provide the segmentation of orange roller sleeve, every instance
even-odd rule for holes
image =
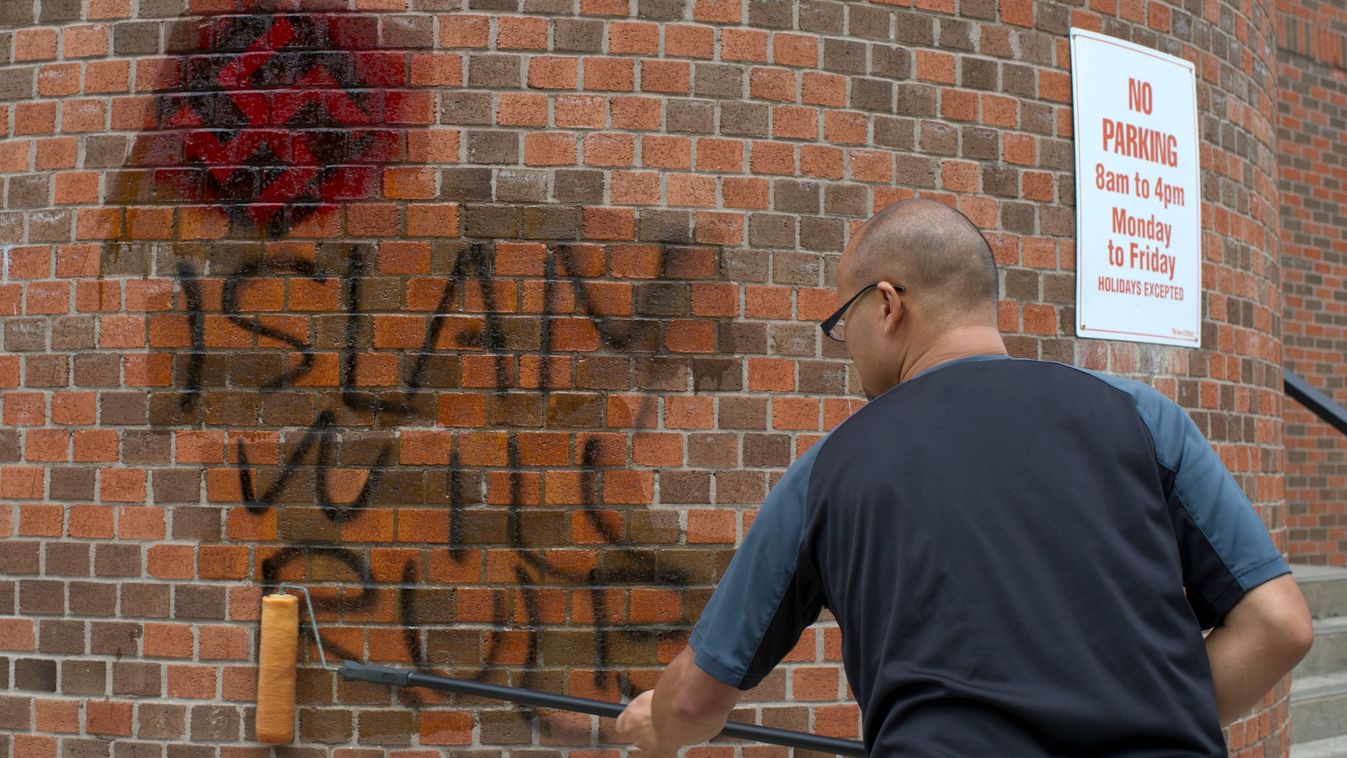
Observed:
[[[272,594],[263,598],[262,605],[258,681],[257,691],[256,740],[268,744],[283,744],[291,742],[294,736],[296,669],[298,645],[298,597],[286,594]]]

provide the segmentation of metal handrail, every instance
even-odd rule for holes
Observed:
[[[1286,393],[1321,419],[1347,436],[1347,409],[1324,393],[1308,384],[1305,379],[1288,370],[1283,370],[1284,386]]]

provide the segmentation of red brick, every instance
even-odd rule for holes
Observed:
[[[78,100],[63,101],[61,108],[61,127],[64,132],[86,132],[104,129],[108,120],[105,105],[101,100],[82,99]]]
[[[654,97],[626,96],[614,96],[609,99],[609,111],[614,129],[649,130],[659,129],[662,119],[662,100]]]
[[[687,137],[678,136],[645,135],[641,136],[641,146],[642,166],[672,169],[691,169],[691,140]]]
[[[57,205],[68,204],[90,204],[98,202],[99,196],[99,175],[93,172],[62,172],[55,175],[54,200]]]
[[[37,393],[22,393],[16,392],[7,394],[0,399],[3,403],[4,413],[4,423],[11,426],[16,425],[40,425],[46,422],[44,395]]]
[[[824,118],[824,139],[829,142],[847,144],[866,144],[868,140],[868,121],[864,115],[856,112],[844,111],[825,111]]]
[[[944,118],[954,121],[975,121],[978,117],[978,110],[979,96],[976,92],[946,88],[941,90],[940,99],[941,114]]]
[[[720,33],[720,42],[721,60],[728,61],[738,61],[767,63],[768,59],[768,34],[762,30],[729,27],[722,29]]]
[[[667,202],[669,206],[713,207],[717,205],[716,184],[714,177],[695,174],[669,174],[667,180],[668,198]]]
[[[1004,23],[1017,26],[1034,27],[1034,10],[1032,0],[1001,0],[1000,7],[1000,18]]]
[[[715,345],[715,327],[714,322],[707,320],[673,320],[666,325],[665,343],[668,349],[677,353],[708,353],[713,352]]]
[[[618,205],[652,205],[660,203],[660,175],[656,172],[637,172],[625,171],[612,175],[610,182],[610,192],[611,202]]]
[[[693,11],[694,20],[717,23],[738,24],[741,20],[741,11],[740,4],[734,0],[695,0]]]
[[[25,504],[19,507],[20,511],[18,534],[22,536],[53,537],[61,537],[64,533],[64,508],[59,505]]]
[[[14,35],[13,48],[14,61],[19,62],[54,59],[57,55],[58,39],[58,34],[55,29],[45,28],[31,28],[18,30]]]
[[[71,734],[77,734],[81,731],[80,716],[80,702],[76,700],[60,700],[34,699],[33,704],[33,718],[36,731]]]
[[[44,97],[58,97],[71,95],[80,92],[80,65],[75,62],[65,64],[50,64],[41,67],[38,72],[38,95]]]
[[[7,499],[44,499],[44,469],[35,467],[6,466],[0,469],[0,495]]]
[[[834,667],[796,667],[791,670],[792,684],[792,693],[795,699],[806,701],[835,700],[839,697],[840,679],[838,669]]]
[[[819,117],[817,109],[801,107],[780,106],[772,108],[772,119],[773,137],[779,139],[790,139],[817,140],[819,127]]]
[[[596,133],[583,135],[584,165],[601,166],[613,166],[617,167],[633,165],[635,158],[635,140],[632,135]]]
[[[980,166],[977,162],[969,161],[946,160],[941,162],[941,187],[946,190],[963,193],[973,193],[979,190],[981,177]]]
[[[641,21],[616,21],[608,24],[608,52],[612,54],[657,55],[659,46],[659,24]]]
[[[435,52],[437,53],[420,53],[411,55],[410,82],[413,86],[424,87],[450,86],[457,87],[463,85],[462,57],[456,54]]]
[[[803,145],[800,149],[800,173],[804,175],[832,179],[840,179],[843,175],[843,151],[837,148],[817,145]]]
[[[13,744],[14,755],[21,755],[27,758],[57,758],[58,741],[55,737],[17,734],[13,738]]]
[[[581,0],[581,15],[625,16],[629,13],[627,0]]]
[[[418,720],[418,730],[420,745],[468,745],[472,743],[474,719],[471,713],[452,711],[437,711],[421,711]]]
[[[70,440],[70,432],[62,429],[34,429],[27,432],[24,437],[24,460],[28,462],[63,462],[69,460]]]
[[[46,134],[55,132],[56,116],[56,102],[40,102],[36,103],[22,102],[14,106],[13,132],[15,136],[31,134]]]
[[[772,38],[772,61],[778,65],[795,66],[810,68],[816,67],[818,63],[819,38],[813,35],[776,32]]]
[[[634,90],[635,70],[635,62],[629,59],[589,57],[583,59],[584,90],[616,91],[630,91]]]
[[[676,429],[714,429],[714,403],[712,398],[706,397],[670,396],[666,401],[665,424],[667,428]]]
[[[85,702],[86,728],[89,734],[98,735],[130,736],[132,732],[132,703],[119,701],[103,701],[90,699]]]
[[[819,429],[820,407],[819,401],[814,398],[788,397],[773,397],[772,402],[772,428],[777,430],[798,431]]]
[[[497,19],[497,30],[496,44],[498,49],[546,49],[548,45],[548,23],[545,18],[533,17],[518,17],[502,16]]]
[[[1072,99],[1071,85],[1069,74],[1059,71],[1039,70],[1039,96],[1044,99],[1062,103],[1070,103]]]
[[[749,84],[750,97],[779,101],[792,102],[798,100],[798,82],[795,72],[788,69],[763,67],[755,67],[750,71]]]
[[[555,125],[564,128],[581,128],[596,129],[604,127],[606,110],[604,97],[597,96],[560,95],[553,98]],[[544,109],[544,122],[546,113]]]
[[[27,140],[9,140],[0,144],[0,173],[16,173],[28,171],[31,164],[32,142]],[[0,114],[7,114],[9,110],[0,106]],[[5,126],[6,118],[0,117],[0,127]]]
[[[795,164],[794,147],[788,143],[781,143],[757,141],[750,144],[750,172],[757,174],[793,175],[795,171]]]
[[[535,56],[528,61],[528,87],[540,89],[563,89],[572,90],[577,87],[579,66],[577,59],[568,57],[544,56]]]
[[[687,540],[689,544],[706,544],[710,543],[733,544],[736,540],[736,528],[735,515],[732,511],[718,510],[698,510],[687,511]]]
[[[725,208],[732,208],[764,210],[769,207],[770,184],[767,180],[759,178],[727,177],[723,179],[722,192],[723,203]]]
[[[560,132],[533,132],[525,134],[524,145],[524,161],[526,165],[535,166],[572,165],[576,163],[577,141],[574,134]]]
[[[437,196],[436,179],[436,171],[428,167],[389,167],[384,169],[382,179],[384,196],[390,199],[432,199]],[[545,123],[545,103],[543,124]],[[508,95],[501,95],[502,100]]]
[[[640,63],[641,90],[648,92],[686,94],[691,91],[691,65],[680,61],[664,61],[645,59]]]
[[[165,535],[165,509],[155,506],[123,507],[117,509],[117,531],[119,539],[136,540],[162,540]]]
[[[67,59],[89,57],[96,57],[106,55],[108,51],[108,27],[104,25],[81,26],[69,27],[63,30],[63,57]]]
[[[1004,134],[1002,138],[1004,160],[1008,163],[1019,165],[1035,165],[1037,161],[1037,139],[1031,135],[1017,134]]]
[[[84,91],[87,94],[125,93],[130,91],[130,63],[126,61],[97,61],[86,63]]]
[[[190,659],[193,655],[194,640],[193,625],[185,623],[144,623],[142,636],[143,654],[144,658],[177,658]]]
[[[445,47],[452,48],[462,47],[473,48],[486,48],[489,41],[489,18],[485,16],[473,16],[453,14],[439,16],[440,28],[440,44]]]
[[[916,53],[916,78],[920,80],[936,82],[944,84],[954,84],[956,80],[955,69],[955,57],[947,53],[919,49]]]
[[[594,208],[586,207],[582,213],[582,223],[585,237],[592,239],[633,239],[635,232],[635,213],[628,209],[602,208]]]
[[[697,211],[694,225],[694,237],[697,242],[718,245],[737,245],[743,243],[744,217],[741,213],[728,212]]]
[[[712,27],[687,24],[663,24],[665,57],[683,57],[703,59],[711,59],[714,54],[714,31]]]
[[[30,652],[36,649],[36,624],[32,619],[14,618],[0,618],[0,650],[22,652]]]
[[[774,358],[749,358],[748,363],[748,386],[751,391],[795,391],[795,365],[793,361]]]
[[[847,99],[846,79],[840,75],[811,71],[804,71],[802,75],[801,83],[802,91],[801,101],[806,104],[839,107],[845,107]]]
[[[216,669],[210,666],[192,665],[177,665],[171,664],[166,667],[167,671],[167,693],[169,697],[188,699],[213,699],[216,694]]]

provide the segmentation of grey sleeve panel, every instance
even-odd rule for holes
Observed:
[[[707,604],[689,639],[698,667],[721,682],[745,690],[754,686],[794,645],[803,629],[816,619],[822,603],[797,568],[807,519],[807,495],[812,466],[826,439],[817,442],[790,466],[763,502],[746,537]]]
[[[1169,475],[1169,500],[1183,510],[1176,517],[1176,531],[1185,569],[1185,580],[1190,596],[1195,592],[1207,612],[1203,623],[1218,621],[1249,590],[1290,570],[1248,498],[1185,410],[1153,388],[1141,383],[1095,374],[1101,379],[1132,396],[1140,416],[1152,435],[1158,465]]]

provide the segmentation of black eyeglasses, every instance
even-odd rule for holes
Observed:
[[[851,305],[864,293],[880,284],[879,280],[863,287],[829,317],[820,323],[820,328],[826,337],[839,342],[845,341],[845,330],[844,315]],[[892,284],[896,291],[903,292],[905,288],[898,284]]]

